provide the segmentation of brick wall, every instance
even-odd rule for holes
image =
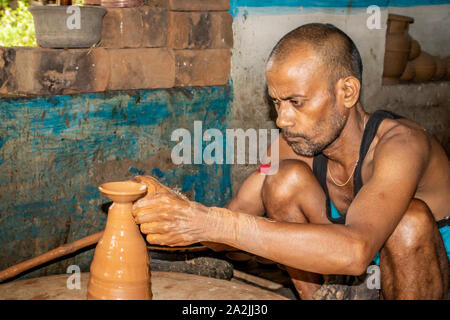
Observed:
[[[108,8],[103,20],[101,41],[94,48],[84,49],[59,49],[16,47],[0,47],[0,96],[16,96],[62,94],[70,94],[86,92],[101,92],[111,90],[124,90],[225,85],[230,77],[231,49],[233,45],[232,17],[228,11],[230,1],[180,0],[149,0],[148,5],[137,8]]]

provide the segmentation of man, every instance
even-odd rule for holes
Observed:
[[[448,158],[441,146],[416,123],[387,112],[378,111],[371,115],[365,112],[359,99],[362,75],[362,66],[359,52],[350,38],[334,26],[326,24],[308,24],[293,30],[281,39],[270,55],[266,69],[268,92],[274,103],[278,115],[276,123],[282,133],[279,138],[280,160],[278,172],[273,175],[265,175],[255,172],[247,178],[227,208],[209,208],[172,193],[160,194],[140,200],[135,205],[136,220],[150,243],[165,245],[185,245],[196,242],[212,242],[225,244],[285,264],[302,299],[310,299],[321,284],[321,275],[337,274],[358,276],[364,273],[373,260],[380,265],[382,299],[442,299],[448,294],[448,259],[450,244],[447,236],[447,254],[442,237],[448,230],[450,175]],[[141,181],[145,183],[149,179],[141,176]]]

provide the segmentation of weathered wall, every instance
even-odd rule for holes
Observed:
[[[150,174],[160,178],[163,183],[178,189],[197,201],[210,205],[224,206],[231,197],[230,165],[173,165],[170,154],[176,142],[171,142],[171,133],[178,128],[185,128],[193,132],[194,120],[203,121],[203,129],[216,128],[225,133],[231,108],[232,87],[229,81],[231,48],[233,44],[232,29],[232,15],[228,12],[229,0],[208,1],[198,0],[149,0],[149,5],[136,8],[109,8],[103,20],[102,38],[97,48],[69,49],[27,48],[22,47],[0,48],[0,270],[7,267],[103,229],[106,221],[107,199],[101,196],[97,188],[101,183],[129,179],[138,174]],[[82,253],[61,259],[26,275],[34,276],[65,272],[68,265],[76,264],[87,272],[94,251],[90,248]]]
[[[449,30],[450,26],[450,6],[448,1],[343,1],[339,0],[329,1],[313,1],[280,0],[274,1],[232,0],[234,43],[231,73],[234,85],[233,126],[241,128],[274,128],[274,114],[265,98],[265,80],[264,71],[267,58],[274,45],[284,34],[301,25],[312,22],[332,23],[348,34],[355,42],[361,54],[364,67],[362,101],[369,113],[381,108],[393,110],[417,121],[438,137],[450,152],[450,133],[448,129],[450,122],[450,82],[446,82],[390,86],[382,86],[381,81],[384,60],[386,25],[388,13],[397,13],[414,17],[417,21],[410,27],[410,34],[420,42],[424,50],[436,55],[450,56]],[[232,169],[232,184],[234,193],[245,177],[257,167],[253,165],[234,165]],[[381,10],[381,29],[368,29],[367,22],[369,15],[366,10],[369,5],[379,5]],[[427,5],[432,3],[441,5]]]
[[[217,128],[224,132],[231,106],[232,87],[223,86],[120,92],[26,98],[0,99],[0,269],[14,264],[103,229],[106,221],[106,216],[101,207],[108,199],[100,195],[97,186],[104,182],[128,179],[137,174],[152,174],[160,178],[163,182],[184,192],[192,198],[208,205],[225,205],[231,196],[230,169],[229,165],[173,165],[170,156],[171,150],[176,143],[171,141],[171,132],[178,128],[186,128],[192,132],[194,120],[202,120],[204,129]],[[68,265],[77,264],[86,270],[91,263],[93,249],[33,272],[27,276],[34,276],[65,272]]]

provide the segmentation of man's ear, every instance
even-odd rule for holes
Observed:
[[[352,76],[348,76],[350,77],[343,78],[338,81],[339,90],[341,94],[341,98],[345,107],[347,108],[351,108],[358,102],[360,93],[361,85],[358,79]]]

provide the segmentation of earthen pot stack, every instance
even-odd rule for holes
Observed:
[[[426,52],[422,51],[419,56],[415,59],[411,61],[411,63],[415,71],[414,79],[411,79],[415,82],[423,82],[428,81],[432,79],[435,73],[436,69],[436,63],[435,58]]]
[[[412,63],[412,61],[408,61],[404,71],[400,78],[401,81],[411,81],[415,76],[416,71],[415,70],[414,66]]]
[[[404,71],[410,55],[412,38],[408,35],[409,25],[414,22],[414,18],[393,14],[389,14],[386,38],[386,48],[384,60],[383,83],[390,84],[398,83],[400,77]]]
[[[411,39],[411,46],[408,59],[411,60],[412,60],[416,58],[420,55],[421,51],[421,47],[418,41],[412,38]]]
[[[431,80],[435,80],[435,81],[443,79],[446,76],[447,72],[447,65],[445,59],[438,56],[435,56],[433,57],[436,65],[436,69],[434,74]]]

